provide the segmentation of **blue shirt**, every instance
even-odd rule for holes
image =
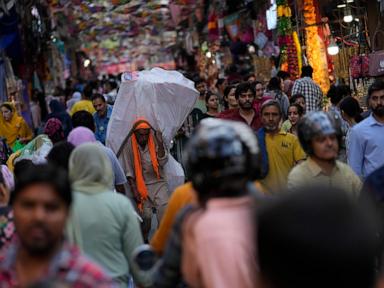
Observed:
[[[368,118],[356,125],[350,130],[348,144],[348,163],[358,176],[365,178],[380,167],[384,165],[384,124],[377,121],[371,114]]]
[[[95,135],[96,139],[105,145],[107,129],[108,125],[112,112],[112,106],[108,105],[107,108],[107,112],[105,117],[101,118],[96,111],[93,115],[96,127],[96,130]]]

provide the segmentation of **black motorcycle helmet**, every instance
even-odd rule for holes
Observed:
[[[338,141],[340,147],[342,140],[341,120],[339,116],[335,114],[331,114],[326,112],[320,111],[312,112],[307,114],[302,118],[298,124],[298,137],[302,147],[305,152],[309,155],[313,155],[313,151],[311,143],[312,139],[317,136],[328,135],[336,134]]]
[[[210,197],[214,193],[222,195],[236,193],[236,189],[243,183],[257,179],[260,172],[259,147],[254,133],[251,128],[241,122],[237,122],[211,118],[203,120],[197,128],[188,143],[186,150],[186,169],[192,182],[194,188],[198,194],[200,202],[204,202],[204,198]]]

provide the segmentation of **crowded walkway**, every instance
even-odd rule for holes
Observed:
[[[41,1],[0,1],[0,288],[108,288],[113,287],[146,288],[384,288],[384,84],[379,34],[384,13],[384,0],[373,5],[365,0],[318,1],[314,0],[244,1]],[[377,27],[369,40],[371,26]]]
[[[292,287],[313,287],[313,281],[332,287],[366,287],[380,279],[382,247],[381,226],[382,173],[384,165],[382,137],[384,133],[384,82],[377,80],[369,87],[367,98],[370,112],[365,119],[360,115],[363,111],[351,96],[343,95],[333,110],[322,106],[308,112],[306,105],[314,95],[292,94],[287,105],[260,81],[229,82],[223,97],[210,91],[201,79],[186,79],[183,87],[168,72],[159,70],[139,73],[135,80],[121,81],[115,102],[110,104],[101,82],[88,82],[81,92],[74,84],[70,100],[51,99],[45,103],[48,113],[41,125],[33,130],[25,123],[12,102],[1,103],[1,211],[2,223],[1,230],[0,287],[56,287],[56,282],[71,287],[213,287]],[[184,109],[160,102],[163,88],[150,79],[159,72],[172,83],[165,84],[185,92]],[[152,260],[142,267],[139,251],[151,254]],[[303,267],[299,260],[288,262],[287,258],[308,257],[308,266]],[[169,119],[166,112],[173,113],[175,129],[166,129]],[[345,274],[336,273],[336,263],[345,263]],[[300,265],[306,276],[291,271],[293,265]],[[154,86],[160,89],[150,98],[143,98]],[[304,67],[306,82],[310,81],[311,67]],[[314,247],[306,252],[292,253],[303,249],[307,244]],[[159,106],[145,107],[146,101],[155,101]],[[300,217],[289,214],[290,209],[300,211]],[[333,234],[336,230],[345,232],[348,236]],[[326,282],[336,275],[335,285]],[[176,99],[172,88],[168,99]],[[351,241],[358,241],[359,248],[353,246]],[[333,212],[332,225],[327,220]],[[83,100],[76,95],[87,93]],[[142,89],[144,82],[152,88]],[[143,96],[134,92],[140,88]],[[157,121],[150,113],[158,114]],[[343,158],[342,147],[347,147]]]

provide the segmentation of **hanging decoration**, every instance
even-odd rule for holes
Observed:
[[[302,53],[301,46],[298,35],[296,31],[293,32],[293,36],[294,44],[296,49],[298,62],[299,71],[299,73],[302,66]]]
[[[296,45],[294,39],[291,20],[292,14],[291,10],[288,4],[288,0],[277,0],[277,10],[278,22],[277,26],[278,30],[278,43],[281,49],[281,53],[280,68],[281,70],[289,72],[293,79],[298,79],[300,71],[299,60],[298,56],[299,56]]]
[[[306,53],[309,63],[312,67],[314,71],[313,76],[314,81],[318,83],[322,89],[323,93],[327,93],[329,89],[330,85],[327,59],[324,42],[321,38],[318,33],[318,28],[316,22],[316,13],[315,0],[304,0],[304,17],[306,28],[305,26],[306,44]]]

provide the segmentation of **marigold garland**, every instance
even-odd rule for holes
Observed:
[[[328,70],[328,66],[325,52],[325,48],[324,44],[322,40],[318,34],[318,28],[316,25],[316,9],[314,5],[314,0],[304,0],[304,17],[305,23],[308,27],[305,27],[306,37],[306,53],[309,63],[312,67],[314,71],[313,77],[314,81],[318,83],[325,94],[328,91],[330,86]]]
[[[298,65],[299,69],[301,69],[302,65],[302,53],[301,46],[298,35],[296,31],[294,31],[293,34],[293,38],[297,53]]]

